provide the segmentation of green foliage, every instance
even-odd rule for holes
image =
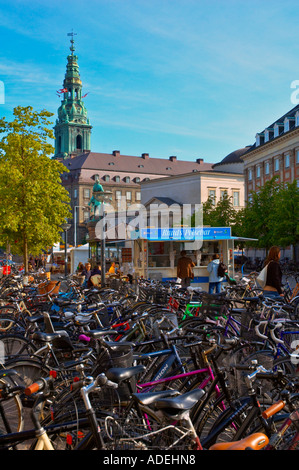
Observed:
[[[0,133],[5,135],[0,142],[0,243],[10,243],[13,252],[23,255],[26,264],[28,253],[35,255],[60,240],[61,224],[66,218],[71,216],[68,193],[61,184],[61,174],[66,170],[63,164],[49,158],[55,150],[48,140],[53,138],[53,132],[48,126],[52,124],[49,120],[52,114],[44,110],[40,112],[35,112],[32,107],[16,107],[14,111],[14,118],[13,122],[7,122],[4,118],[0,119]]]

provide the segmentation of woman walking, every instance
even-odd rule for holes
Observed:
[[[272,246],[269,251],[268,255],[265,262],[265,266],[267,266],[267,270],[266,283],[263,293],[265,297],[276,298],[284,296],[282,286],[282,273],[281,268],[279,263],[281,254],[280,248],[277,246]]]

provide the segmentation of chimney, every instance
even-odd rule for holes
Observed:
[[[177,156],[171,156],[170,155],[169,160],[173,162],[176,161],[177,161]]]
[[[115,157],[120,156],[120,151],[119,150],[115,150],[112,152],[113,156],[117,156]]]
[[[148,159],[149,158],[149,154],[147,153],[142,153],[141,157],[144,159]]]
[[[204,159],[200,158],[198,158],[197,160],[196,158],[196,163],[200,164],[203,163]]]

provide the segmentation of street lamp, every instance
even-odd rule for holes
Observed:
[[[68,273],[67,264],[68,260],[67,253],[67,231],[71,228],[71,224],[67,223],[63,223],[61,226],[62,230],[63,229],[65,236],[65,276],[66,278]]]

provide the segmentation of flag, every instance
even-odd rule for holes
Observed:
[[[60,89],[60,90],[56,92],[59,93],[63,93],[68,92],[68,89],[66,88],[62,88],[64,89]]]
[[[89,93],[90,92],[86,93],[83,97],[82,95],[82,98],[85,98]]]

